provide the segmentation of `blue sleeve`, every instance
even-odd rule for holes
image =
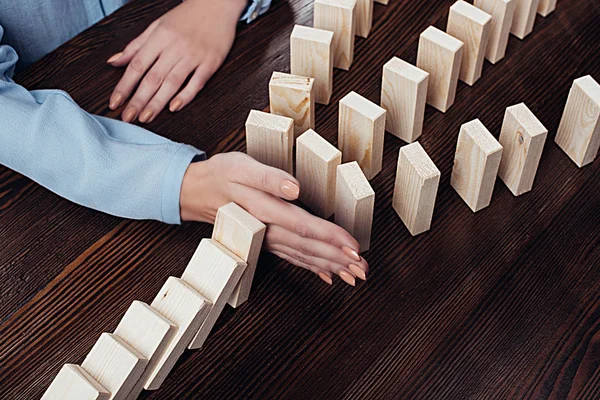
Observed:
[[[81,109],[65,92],[57,90],[29,91],[13,82],[12,75],[18,58],[14,49],[7,45],[0,45],[0,163],[26,176],[59,195],[79,204],[117,216],[135,219],[153,219],[173,224],[180,223],[179,197],[183,176],[192,159],[205,157],[204,153],[190,146],[173,142],[134,125],[90,114]],[[3,35],[3,29],[0,25],[0,42]]]
[[[257,18],[267,12],[270,6],[272,0],[248,0],[248,6],[242,14],[242,16],[240,20],[249,23],[253,22]]]

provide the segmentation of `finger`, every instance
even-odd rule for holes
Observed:
[[[218,67],[214,67],[213,63],[205,61],[198,66],[189,82],[184,88],[171,102],[169,108],[171,112],[177,112],[190,103],[195,97],[214,73]]]
[[[158,25],[159,20],[156,20],[146,28],[139,36],[134,39],[126,46],[124,50],[111,56],[106,62],[112,65],[118,67],[126,65],[141,48],[145,45],[149,38],[151,34]]]
[[[327,271],[322,271],[318,268],[304,263],[300,261],[295,259],[289,255],[279,251],[275,250],[271,250],[267,249],[269,251],[273,254],[279,257],[292,264],[308,270],[314,273],[318,276],[325,282],[330,285],[334,284],[333,283],[332,278],[332,274]]]

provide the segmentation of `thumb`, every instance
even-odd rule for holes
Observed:
[[[257,161],[248,155],[240,158],[240,165],[234,169],[235,175],[232,179],[234,182],[266,192],[278,197],[288,200],[294,200],[298,198],[300,191],[300,184],[292,175],[280,169],[268,166]]]

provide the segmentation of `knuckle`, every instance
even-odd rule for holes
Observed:
[[[299,251],[295,251],[293,255],[294,258],[302,263],[309,265],[311,265],[312,257],[306,255]]]
[[[147,84],[149,84],[153,86],[160,85],[163,79],[161,74],[156,71],[150,70],[152,71],[149,71],[144,79],[144,82],[145,80]]]
[[[141,58],[136,56],[131,61],[130,66],[131,70],[137,73],[142,73],[145,69],[144,63],[142,62]]]
[[[185,79],[185,78],[182,74],[174,72],[172,72],[165,77],[165,82],[175,85],[179,86]]]
[[[301,221],[297,222],[296,222],[294,226],[294,231],[298,236],[303,237],[303,238],[307,236],[308,230],[307,224],[305,222]]]
[[[306,255],[311,256],[315,256],[313,247],[308,243],[301,243],[299,247],[299,251]]]

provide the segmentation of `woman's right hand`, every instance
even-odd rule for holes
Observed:
[[[358,243],[347,231],[332,223],[312,215],[306,211],[286,201],[297,199],[301,189],[298,181],[291,175],[283,171],[260,163],[244,153],[219,153],[206,161],[190,164],[183,179],[180,200],[180,210],[182,219],[214,223],[218,208],[233,201],[267,225],[267,229],[263,246],[267,250],[295,265],[312,271],[327,283],[332,284],[332,274],[337,274],[346,282],[354,286],[356,277],[365,280],[369,264],[359,255],[360,249]]]

